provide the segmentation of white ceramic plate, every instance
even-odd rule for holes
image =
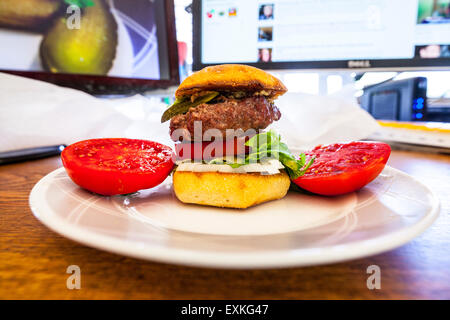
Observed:
[[[386,167],[379,177],[359,192],[333,198],[308,195],[290,191],[284,199],[267,203],[245,210],[221,209],[217,208],[182,204],[173,194],[170,177],[160,186],[128,196],[101,197],[82,190],[69,179],[63,168],[50,173],[36,184],[30,195],[30,206],[36,217],[51,229],[66,237],[89,246],[108,251],[138,258],[171,263],[209,267],[232,268],[262,268],[312,265],[330,263],[377,254],[403,245],[424,231],[436,219],[439,209],[439,201],[427,187],[401,171]]]

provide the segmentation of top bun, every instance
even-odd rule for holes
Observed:
[[[235,64],[226,64],[207,67],[193,74],[185,79],[180,85],[175,93],[175,97],[179,98],[192,95],[199,92],[206,91],[242,91],[253,92],[266,91],[265,95],[274,98],[285,93],[287,89],[281,81],[275,77],[260,69],[250,66]]]

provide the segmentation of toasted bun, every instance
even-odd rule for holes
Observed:
[[[269,92],[269,97],[274,98],[285,93],[287,89],[281,81],[275,77],[260,69],[250,66],[234,64],[220,65],[207,67],[193,74],[185,79],[178,88],[175,94],[176,98],[180,98],[185,96],[189,96],[202,91],[245,91],[258,92],[263,90]]]
[[[243,209],[267,201],[283,198],[286,194],[290,185],[290,180],[287,174],[283,172],[273,175],[262,175],[258,173],[230,173],[208,172],[197,172],[175,171],[173,177],[173,185],[176,196],[181,202],[220,207],[239,208]]]

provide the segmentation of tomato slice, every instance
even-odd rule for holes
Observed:
[[[355,191],[360,189],[376,178],[382,171],[390,155],[391,149],[389,145],[381,142],[353,142],[345,144],[334,144],[326,146],[318,146],[311,151],[305,153],[308,158],[314,156],[316,157],[314,162],[304,175],[292,181],[305,190],[322,195],[339,195]]]
[[[219,158],[225,156],[241,155],[249,153],[250,149],[249,147],[245,146],[245,142],[249,140],[249,135],[244,137],[235,137],[232,139],[221,141],[211,141],[179,143],[175,144],[175,150],[178,160],[183,160],[187,159],[196,160],[205,160],[207,161],[215,158]]]
[[[64,149],[61,155],[62,162],[70,178],[78,185],[83,188],[101,195],[109,195],[126,194],[153,187],[164,181],[171,171],[174,165],[173,161],[174,155],[171,148],[156,142],[144,140],[120,138],[108,138],[106,139],[94,139],[81,141],[73,144]]]

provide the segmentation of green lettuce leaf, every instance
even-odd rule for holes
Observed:
[[[245,145],[251,148],[251,153],[245,156],[245,158],[237,158],[232,161],[228,159],[222,158],[213,159],[208,163],[213,164],[227,164],[234,168],[235,168],[248,164],[261,162],[265,160],[276,159],[282,163],[291,179],[295,179],[303,175],[314,162],[314,157],[307,162],[305,154],[300,154],[298,159],[293,155],[286,144],[282,142],[279,134],[272,130],[256,135],[247,141]]]

